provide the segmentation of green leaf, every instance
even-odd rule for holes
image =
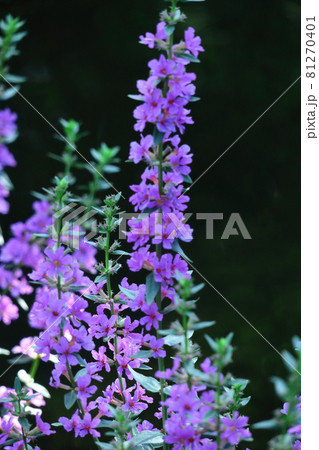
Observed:
[[[242,406],[246,406],[249,402],[251,400],[251,396],[250,396],[243,398],[242,400],[241,398],[240,405]]]
[[[213,351],[217,351],[218,350],[218,346],[217,344],[210,336],[206,335],[205,334],[205,338],[209,345]]]
[[[195,330],[197,330],[210,327],[214,325],[217,322],[213,321],[208,321],[204,322],[200,322],[194,325],[193,328]]]
[[[15,393],[20,393],[22,388],[21,383],[18,377],[16,377],[14,383],[14,390],[17,392]]]
[[[140,370],[153,370],[151,367],[145,364],[141,364],[139,367]]]
[[[271,420],[267,420],[259,422],[255,424],[251,425],[251,428],[256,429],[275,429],[280,427],[276,420],[274,419],[269,419]]]
[[[64,426],[59,422],[55,422],[50,424],[53,426],[58,427]]]
[[[0,404],[1,402],[5,403],[10,402],[12,403],[13,402],[17,402],[18,400],[19,399],[7,398],[0,398]]]
[[[159,131],[155,125],[155,127],[153,133],[153,137],[155,147],[156,146],[160,145],[163,139],[164,135],[164,133]]]
[[[153,353],[153,351],[151,350],[143,350],[139,351],[131,357],[134,358],[148,358],[152,357]]]
[[[23,429],[24,430],[28,431],[30,429],[30,425],[28,419],[25,417],[19,417],[19,422],[21,425]]]
[[[7,100],[11,98],[16,94],[20,87],[19,86],[15,86],[15,88],[9,88],[4,91],[1,95],[1,100]]]
[[[137,446],[142,444],[161,445],[162,445],[163,441],[163,436],[161,432],[155,431],[146,430],[139,433],[127,442],[132,445]]]
[[[168,335],[164,337],[164,339],[165,345],[172,346],[179,344],[183,342],[184,342],[184,335]],[[187,336],[189,340],[193,335],[193,330],[190,330],[187,332]]]
[[[169,36],[174,33],[175,27],[174,25],[166,25],[164,29],[167,35]]]
[[[80,354],[76,353],[72,354],[75,356],[78,361],[80,365],[80,366],[85,367],[88,365],[86,363]]]
[[[191,98],[190,96],[189,102],[196,102],[200,100],[200,97],[192,96]]]
[[[117,255],[130,256],[131,254],[125,251],[121,250],[115,250],[111,252],[113,255]]]
[[[64,404],[66,408],[66,409],[70,409],[73,406],[77,399],[77,394],[75,390],[72,390],[68,392],[64,395]]]
[[[158,292],[160,291],[161,283],[155,281],[154,278],[154,274],[152,271],[146,278],[146,300],[147,304],[151,304],[154,300]]]
[[[105,274],[100,274],[102,275],[97,276],[94,281],[96,283],[98,283],[102,281],[107,279],[107,278]]]
[[[161,387],[161,384],[156,379],[152,377],[148,377],[137,372],[129,366],[128,367],[128,368],[136,381],[142,385],[148,391],[156,393],[160,391]]]
[[[184,175],[183,178],[184,182],[190,184],[193,182],[192,178],[188,175]]]
[[[205,283],[200,283],[200,284],[193,286],[191,290],[192,294],[195,294],[201,290],[205,287]]]
[[[200,62],[200,60],[191,54],[189,53],[183,53],[176,55],[180,58],[187,60],[191,62],[198,63]]]
[[[120,169],[119,167],[114,165],[109,164],[105,166],[104,165],[103,172],[108,173],[117,173],[121,170]]]
[[[96,428],[114,428],[115,422],[114,420],[110,420],[102,419],[99,424]]]
[[[184,252],[180,246],[178,239],[175,239],[173,242],[172,246],[172,250],[181,255],[186,261],[191,262],[193,261],[189,258],[187,256]]]
[[[275,388],[276,393],[280,398],[284,398],[285,396],[288,392],[288,387],[286,383],[283,379],[279,377],[274,376],[270,378],[273,383]]]
[[[137,292],[132,290],[130,290],[120,285],[118,286],[120,290],[125,296],[131,300],[134,300],[136,298]]]
[[[139,101],[144,101],[144,96],[140,95],[135,95],[129,94],[128,97],[134,100]]]
[[[297,368],[297,361],[291,354],[291,353],[285,350],[282,353],[284,363],[290,372],[294,372],[294,368]]]
[[[107,443],[99,442],[100,441],[96,442],[96,444],[99,448],[104,450],[104,449],[108,450],[112,450],[114,448],[113,445]]]
[[[6,77],[7,80],[11,83],[20,83],[25,81],[27,79],[24,77],[20,76],[11,74],[7,74]]]

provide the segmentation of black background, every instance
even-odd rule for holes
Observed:
[[[195,227],[194,240],[186,249],[196,268],[280,351],[291,346],[291,336],[299,333],[300,261],[299,247],[300,179],[300,82],[297,82],[191,189],[190,212],[224,213],[224,221],[216,221],[213,240],[205,240],[205,223],[191,218],[189,223]],[[111,146],[119,145],[121,160],[127,159],[130,140],[135,140],[132,113],[135,103],[126,96],[135,92],[135,80],[147,77],[147,60],[157,56],[156,52],[138,44],[138,35],[154,30],[159,12],[167,5],[159,0],[111,1],[92,0],[62,1],[37,0],[4,1],[0,3],[1,18],[9,12],[25,20],[28,35],[21,44],[21,55],[12,61],[13,72],[24,75],[29,79],[21,90],[28,100],[56,127],[60,117],[78,119],[90,134],[79,144],[79,150],[88,158],[90,148],[104,141]],[[193,26],[201,37],[206,51],[201,57],[202,63],[192,67],[198,76],[197,87],[201,101],[191,105],[195,125],[189,126],[182,142],[190,144],[195,155],[192,176],[194,180],[242,134],[299,75],[299,29],[300,11],[299,2],[284,0],[231,0],[225,1],[209,0],[204,3],[182,4],[188,18],[187,25]],[[222,336],[234,330],[235,361],[231,368],[235,375],[251,379],[247,391],[253,398],[246,409],[251,423],[270,417],[272,410],[280,405],[269,379],[272,375],[285,376],[286,371],[279,355],[210,287],[206,286],[202,293],[198,311],[203,320],[217,320],[210,332],[212,336]],[[52,137],[54,131],[18,95],[7,104],[18,113],[20,137],[11,147],[18,161],[18,166],[8,171],[16,189],[11,195],[10,221],[26,220],[31,211],[32,198],[29,192],[51,185],[50,181],[60,166],[46,156],[47,152],[61,153],[61,144]],[[129,197],[129,185],[138,181],[141,166],[122,164],[122,172],[112,177],[112,181],[125,197]],[[231,212],[239,212],[252,238],[246,241],[240,236],[232,236],[228,241],[220,239]],[[9,327],[1,326],[1,333],[5,334],[4,347],[11,348],[22,336],[33,334],[26,327],[26,318],[23,313],[20,319]],[[76,443],[71,436],[60,431],[39,446],[46,449],[88,448],[84,441]],[[56,421],[62,409],[61,393],[51,389],[53,398],[44,412],[44,419]],[[268,433],[256,432],[251,449],[265,449]],[[4,384],[11,384],[16,371],[14,367],[0,380]],[[48,377],[47,367],[40,367],[39,380],[46,384]],[[1,218],[4,230],[8,231],[8,218]],[[129,210],[128,202],[123,202],[123,209]],[[205,339],[200,338],[205,352]]]

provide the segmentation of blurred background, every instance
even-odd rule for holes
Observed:
[[[221,294],[235,306],[279,351],[291,348],[291,336],[299,334],[300,264],[299,242],[300,184],[300,82],[298,82],[192,187],[189,211],[194,213],[189,222],[195,229],[193,242],[185,249],[197,268]],[[155,30],[159,12],[167,5],[161,0],[110,1],[96,0],[0,0],[0,17],[10,13],[26,21],[27,36],[20,45],[21,55],[11,61],[12,72],[27,77],[21,93],[55,126],[59,127],[59,118],[80,120],[88,134],[79,144],[79,151],[89,158],[89,150],[103,141],[110,146],[120,145],[122,162],[128,158],[129,142],[138,138],[133,129],[132,111],[136,104],[126,96],[136,92],[136,80],[147,77],[147,62],[158,53],[138,44],[139,35]],[[201,56],[202,63],[191,66],[197,75],[197,94],[202,100],[191,105],[195,125],[189,126],[182,141],[190,145],[195,156],[192,176],[194,180],[238,138],[300,74],[299,57],[299,38],[300,4],[294,0],[209,0],[202,3],[182,4],[189,25],[196,29],[206,50]],[[245,410],[251,423],[270,418],[273,409],[281,406],[269,378],[274,375],[285,376],[287,372],[280,357],[208,284],[202,292],[198,313],[204,320],[216,320],[216,324],[210,331],[211,336],[222,336],[234,330],[235,357],[231,369],[236,376],[251,379],[246,392],[253,398]],[[29,192],[51,184],[51,179],[60,169],[59,163],[47,158],[47,151],[59,154],[62,150],[62,144],[52,137],[55,132],[17,95],[6,104],[19,115],[19,139],[11,146],[19,165],[8,172],[15,186],[10,199],[11,206],[10,221],[24,220],[30,215],[33,198]],[[129,185],[138,182],[142,167],[123,163],[121,172],[109,178],[127,199],[130,194]],[[33,334],[27,327],[26,315],[21,313],[21,318],[9,327],[0,324],[0,332],[5,335],[3,346],[11,349],[23,336]],[[47,449],[66,449],[89,448],[87,441],[75,441],[72,436],[59,430],[40,447]],[[240,234],[221,241],[221,236],[232,212],[240,214],[252,238],[246,241]],[[214,239],[205,239],[205,221],[194,220],[196,213],[224,213],[224,219],[214,223]],[[56,421],[63,404],[61,393],[51,389],[53,397],[43,416],[49,421]],[[267,432],[256,431],[250,449],[263,450],[271,435]],[[49,376],[48,368],[44,364],[39,371],[39,381],[46,384]],[[1,379],[1,384],[11,384],[15,375],[14,367]],[[5,235],[9,236],[8,217],[0,218]],[[199,337],[203,350],[207,350],[204,339]],[[123,201],[122,208],[129,211],[129,203]],[[1,356],[1,368],[7,365]],[[196,274],[196,282],[202,282],[201,277]],[[125,266],[121,275],[128,273]]]

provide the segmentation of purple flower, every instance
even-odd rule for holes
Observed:
[[[149,62],[148,65],[151,70],[151,72],[152,76],[160,78],[165,78],[174,73],[175,64],[174,60],[166,59],[164,55],[160,55],[160,56],[159,60],[154,59]]]
[[[4,295],[0,296],[0,318],[4,323],[4,324],[8,325],[10,324],[12,320],[16,320],[19,316],[18,311],[18,307],[12,303],[11,299],[8,296]]]
[[[59,361],[64,364],[67,362],[71,365],[77,365],[78,363],[77,358],[72,354],[79,351],[81,347],[79,346],[81,345],[71,342],[69,342],[65,337],[61,337],[60,339],[60,343],[58,344],[54,344],[53,346],[54,350],[58,353],[59,357]]]
[[[94,437],[100,437],[100,433],[94,429],[99,425],[100,421],[99,419],[92,419],[91,415],[89,413],[85,413],[82,422],[82,428],[79,433],[80,436],[83,437],[88,434],[90,434]]]
[[[289,402],[285,402],[283,405],[283,408],[279,411],[283,414],[286,415],[288,414],[289,406]]]
[[[241,439],[245,439],[251,437],[251,434],[249,430],[245,428],[248,422],[248,417],[244,416],[239,416],[239,411],[234,411],[233,418],[227,417],[221,417],[222,429],[223,431],[220,438],[227,440],[231,445],[237,445]]]
[[[150,48],[154,48],[156,41],[161,40],[163,40],[167,38],[167,33],[166,35],[165,28],[166,24],[165,22],[161,22],[157,24],[156,34],[155,35],[151,33],[147,32],[145,36],[140,36],[140,42],[146,45]]]
[[[104,368],[104,369],[106,372],[110,372],[111,368],[110,370],[109,360],[106,355],[106,348],[105,346],[101,346],[100,348],[99,346],[98,353],[96,350],[92,350],[92,357],[97,361],[99,362],[95,363],[95,367],[100,371]]]
[[[146,304],[142,307],[142,311],[147,315],[143,317],[140,320],[141,325],[145,325],[146,329],[146,330],[150,330],[152,327],[156,329],[158,329],[159,325],[158,322],[162,320],[163,316],[162,314],[158,312],[157,304],[154,302],[150,304],[150,305]]]
[[[7,138],[9,138],[15,133],[17,128],[16,124],[17,114],[12,112],[9,108],[3,109],[5,110],[0,111],[0,136]]]
[[[141,134],[141,138],[140,143],[135,142],[131,142],[131,145],[130,154],[129,158],[133,160],[135,164],[141,161],[142,158],[149,159],[148,154],[149,149],[152,148],[153,144],[153,137],[152,135],[148,135],[144,137]]]
[[[0,170],[1,170],[6,166],[14,167],[17,164],[15,158],[5,145],[0,144]]]
[[[48,258],[46,263],[44,263],[46,268],[46,275],[50,277],[56,276],[58,273],[64,275],[71,270],[69,266],[73,263],[72,255],[65,255],[65,250],[62,246],[54,250],[47,248],[44,252]]]
[[[82,401],[93,395],[96,392],[97,388],[96,386],[90,386],[91,380],[90,376],[88,375],[83,375],[77,379],[77,383],[78,397]]]
[[[161,348],[163,347],[165,342],[163,338],[157,340],[155,336],[147,335],[146,334],[145,339],[148,343],[148,345],[151,349],[153,351],[153,355],[151,355],[155,358],[162,357],[162,358],[166,356],[166,351]]]
[[[36,424],[38,428],[43,434],[48,435],[54,434],[57,432],[52,430],[51,431],[50,424],[48,423],[43,422],[41,418],[39,413],[37,413],[36,416]]]
[[[296,440],[294,443],[294,445],[293,450],[301,450],[301,444],[300,440]]]
[[[201,43],[201,38],[199,37],[195,37],[195,30],[191,27],[190,27],[185,31],[184,35],[185,39],[185,45],[186,49],[190,52],[196,57],[198,56],[199,52],[203,52],[204,50],[202,46],[200,45]]]
[[[65,417],[61,417],[60,416],[59,421],[63,426],[66,431],[69,432],[73,430],[75,432],[75,436],[77,437],[82,427],[82,424],[81,419],[78,414],[78,410],[72,415],[71,419],[69,419]]]

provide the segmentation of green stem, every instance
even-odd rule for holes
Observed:
[[[216,398],[217,420],[217,434],[216,438],[217,446],[217,450],[220,450],[221,439],[220,438],[220,394],[221,388],[220,383],[221,367],[220,363],[218,363],[217,380]]]
[[[109,262],[110,237],[111,223],[112,217],[108,215],[107,224],[107,229],[105,249],[105,265],[107,281],[107,289],[108,297],[110,302],[111,314],[114,315],[114,304],[112,295],[110,271]],[[115,356],[118,354],[118,338],[115,332],[114,340],[114,344]],[[123,397],[124,387],[122,376],[118,374],[122,397]],[[117,361],[115,357],[115,363],[116,369],[119,366]]]
[[[24,444],[24,449],[27,450],[28,450],[28,445],[24,430],[23,426],[22,429],[22,437]],[[18,393],[18,405],[19,409],[18,414],[19,412],[19,418],[20,416],[22,411],[19,395]]]
[[[161,197],[164,193],[163,184],[163,142],[161,141],[158,147],[158,184],[159,194]],[[165,430],[165,424],[168,418],[167,407],[162,404],[162,420],[163,430]],[[166,398],[164,391],[165,384],[165,380],[160,379],[161,391],[160,389],[161,403],[165,402]],[[173,32],[169,38],[168,56],[170,60],[172,56],[173,39]],[[156,297],[156,301],[159,312],[162,308],[162,303],[161,288]],[[158,359],[158,367],[159,371],[164,372],[165,370],[165,362],[164,358],[160,357]],[[162,255],[162,245],[157,243],[156,248],[156,255],[159,260]],[[159,327],[157,331],[157,339],[160,339],[162,337],[160,333],[162,329],[162,321],[159,322]],[[164,96],[168,93],[168,80],[165,80],[164,84],[163,91]],[[178,0],[172,0],[171,7],[171,12],[175,11]],[[164,442],[163,447],[164,450],[168,450],[170,446]],[[162,208],[159,208],[159,212],[161,223],[162,225]]]
[[[41,358],[38,355],[33,361],[30,372],[30,376],[34,379],[38,369]]]

